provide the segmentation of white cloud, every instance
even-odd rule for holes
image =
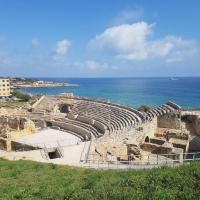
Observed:
[[[115,17],[113,21],[114,21],[114,24],[118,24],[116,25],[123,24],[128,22],[132,22],[138,20],[142,18],[144,14],[144,10],[141,8],[135,8],[133,9],[127,9],[122,11],[118,13],[116,17]]]
[[[37,38],[33,38],[31,42],[32,47],[35,48],[39,47],[40,45],[40,40]]]
[[[54,57],[55,60],[62,60],[67,54],[71,45],[71,42],[69,40],[63,39],[65,40],[58,41],[56,45]]]
[[[102,33],[96,36],[96,38],[90,41],[89,46],[93,48],[111,52],[117,57],[126,60],[143,60],[159,58],[165,58],[166,61],[173,60],[180,61],[184,59],[197,53],[197,47],[194,41],[189,40],[185,40],[180,37],[172,36],[167,36],[157,40],[153,40],[149,38],[153,33],[154,24],[148,24],[145,22],[140,22],[136,23],[130,24],[125,24],[111,27],[107,29]]]
[[[91,60],[89,60],[85,62],[85,67],[91,70],[96,70],[103,69],[103,70],[107,68],[108,68],[108,64],[107,63],[103,63],[102,65],[102,63],[98,63],[98,62]]]
[[[85,60],[87,61],[79,62],[74,62],[73,64],[74,66],[79,67],[83,70],[87,70],[95,72],[99,71],[103,71],[109,68],[110,68],[109,64],[105,63],[101,63],[94,60]],[[112,65],[111,67],[113,67]]]

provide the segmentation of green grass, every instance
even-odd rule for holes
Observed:
[[[200,199],[200,164],[196,163],[175,168],[165,168],[148,170],[134,171],[118,171],[106,170],[108,171],[93,170],[48,164],[44,164],[31,161],[12,161],[0,160],[0,199],[6,199],[10,200],[15,199],[25,199],[29,200],[33,199],[37,200],[56,199],[75,199],[88,200],[97,199],[101,200],[108,199],[154,199],[158,200],[171,199],[169,200],[178,199]]]

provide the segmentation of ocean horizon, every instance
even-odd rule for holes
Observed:
[[[97,98],[109,100],[114,103],[117,103],[130,106],[135,108],[141,105],[148,105],[152,107],[158,106],[168,101],[172,101],[180,105],[185,108],[193,108],[200,107],[200,77],[136,77],[132,78],[130,77],[122,78],[118,77],[106,78],[67,78],[33,77],[39,80],[42,80],[75,84],[81,85],[77,87],[38,88],[31,88],[21,89],[21,91],[31,94],[59,95],[61,93],[72,93],[75,95],[88,97],[93,98]]]

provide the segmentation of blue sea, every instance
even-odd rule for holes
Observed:
[[[114,103],[124,104],[135,108],[143,104],[146,104],[153,107],[158,106],[170,100],[177,103],[185,108],[192,108],[196,107],[200,108],[200,78],[187,78],[180,78],[38,78],[38,80],[49,80],[57,82],[61,82],[79,84],[79,87],[70,87],[48,88],[31,88],[23,89],[22,91],[32,94],[40,94],[57,95],[61,93],[74,93],[74,95],[84,96],[96,98],[107,99]]]

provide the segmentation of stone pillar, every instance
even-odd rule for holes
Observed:
[[[7,138],[6,143],[6,150],[8,151],[12,151],[12,147],[10,138]]]
[[[184,160],[183,155],[183,153],[182,153],[178,155],[180,156],[179,157],[180,163],[183,163],[183,158]]]
[[[10,132],[7,132],[6,145],[6,151],[12,151],[11,138]]]
[[[20,129],[20,125],[19,127],[20,121],[19,117],[18,119],[17,117],[17,129],[19,132]]]

